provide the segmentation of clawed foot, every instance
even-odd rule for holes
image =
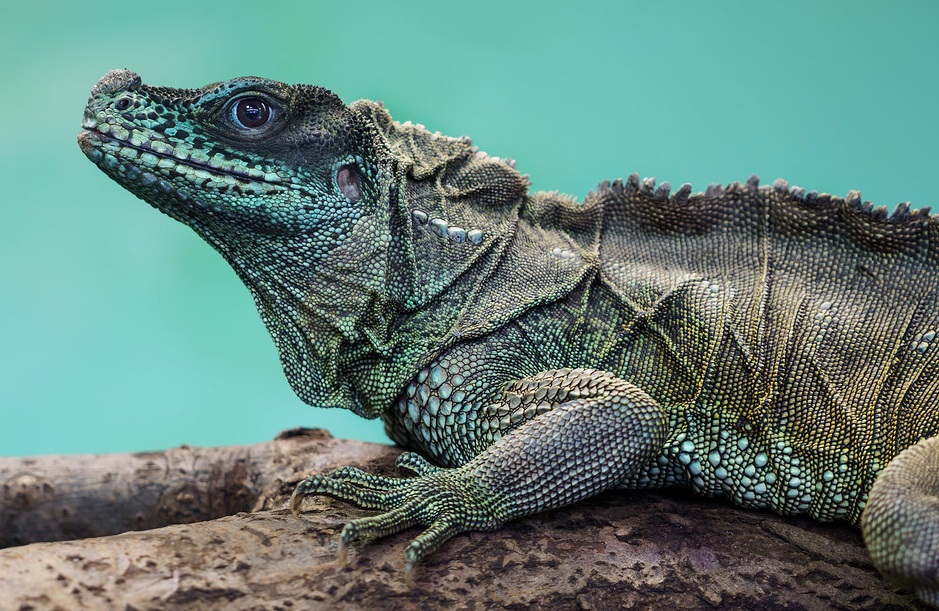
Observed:
[[[395,466],[413,472],[418,477],[402,478],[374,475],[353,467],[342,467],[324,475],[311,476],[299,483],[291,498],[290,508],[294,516],[298,514],[304,496],[323,494],[354,503],[360,507],[380,510],[384,513],[351,521],[342,530],[338,555],[339,563],[345,563],[348,546],[355,541],[367,541],[393,534],[417,525],[427,528],[407,545],[405,573],[409,578],[415,565],[454,535],[470,530],[494,530],[504,523],[506,500],[485,487],[467,465],[452,470],[433,466],[418,454],[407,452],[400,455]]]

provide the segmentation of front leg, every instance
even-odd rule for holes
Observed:
[[[407,570],[452,536],[470,530],[493,530],[512,519],[571,504],[612,487],[645,466],[660,452],[667,435],[667,417],[659,405],[641,389],[607,372],[577,369],[547,371],[512,383],[488,411],[507,415],[520,414],[518,425],[470,461],[458,467],[446,469],[434,467],[413,453],[404,453],[397,464],[416,472],[418,477],[407,479],[382,477],[347,468],[307,478],[298,485],[291,500],[291,510],[297,514],[303,496],[324,494],[386,512],[347,523],[341,535],[341,555],[350,542],[388,535],[419,524],[427,528],[409,544],[406,554]]]

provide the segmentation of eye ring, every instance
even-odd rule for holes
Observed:
[[[269,123],[274,114],[273,107],[265,100],[258,96],[247,96],[235,100],[231,105],[229,111],[230,120],[236,126],[242,129],[249,130],[254,130],[262,128]]]

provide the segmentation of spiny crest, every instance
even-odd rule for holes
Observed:
[[[673,194],[667,181],[656,186],[655,178],[641,179],[635,172],[625,180],[605,181],[587,195],[585,206],[592,205],[595,200],[614,200],[607,205],[626,205],[634,221],[655,231],[672,232],[704,233],[727,215],[739,213],[741,206],[767,206],[771,216],[792,231],[805,230],[828,223],[843,222],[855,240],[864,246],[886,251],[901,249],[922,234],[927,226],[939,227],[939,218],[931,215],[928,207],[911,210],[909,202],[900,203],[891,215],[885,206],[874,207],[872,203],[862,201],[860,192],[852,190],[843,198],[791,185],[779,178],[770,186],[760,186],[758,177],[753,175],[745,183],[735,182],[725,186],[712,184],[703,192],[693,193],[690,183],[682,184]]]
[[[410,168],[410,175],[417,180],[427,179],[451,166],[474,161],[483,162],[493,162],[515,171],[516,163],[514,159],[491,156],[477,148],[468,136],[452,137],[445,135],[438,131],[432,133],[422,124],[409,121],[395,122],[382,104],[366,100],[359,100],[350,107],[370,118],[370,123],[377,128],[376,134],[393,154],[400,157]],[[526,190],[529,183],[528,175],[520,175],[521,183]]]

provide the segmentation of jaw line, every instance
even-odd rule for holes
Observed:
[[[150,154],[158,159],[164,159],[220,177],[230,177],[247,184],[255,183],[281,187],[285,189],[291,187],[278,176],[272,177],[268,174],[259,176],[251,175],[250,171],[239,171],[234,168],[230,169],[215,167],[208,163],[192,159],[188,152],[184,152],[182,156],[166,152],[154,150],[147,139],[147,145],[139,145],[103,132],[95,128],[83,128],[78,135],[78,143],[83,152],[88,156],[91,149],[101,149],[109,145],[114,148],[115,154],[122,146],[137,151],[138,155]],[[134,163],[129,159],[124,162],[136,166],[142,171],[157,171],[158,167],[140,163]],[[162,140],[156,140],[176,151],[177,148]]]

